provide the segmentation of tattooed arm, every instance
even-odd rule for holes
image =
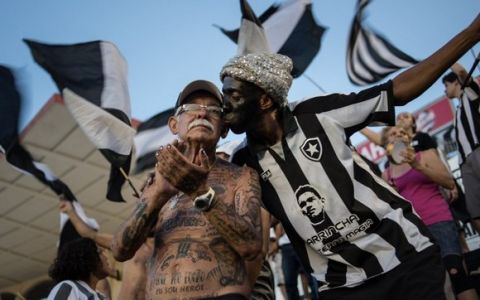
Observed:
[[[269,251],[270,233],[270,229],[271,219],[270,213],[263,208],[261,208],[261,214],[262,236],[262,249],[258,256],[253,260],[247,262],[247,272],[250,284],[253,288],[263,265],[263,262],[266,256]]]
[[[233,199],[229,199],[221,194],[217,195],[211,208],[205,215],[209,221],[229,244],[244,258],[248,260],[252,260],[262,253],[262,227],[260,215],[260,205],[261,191],[257,173],[248,167],[243,167],[241,171],[241,176],[236,181],[236,187]]]
[[[157,167],[154,174],[150,175],[144,188],[139,202],[130,218],[124,223],[119,231],[113,237],[111,249],[116,260],[121,261],[125,261],[133,257],[138,248],[144,243],[147,237],[157,222],[159,212],[168,199],[177,192],[159,173]]]

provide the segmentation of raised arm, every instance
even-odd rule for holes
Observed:
[[[260,205],[261,191],[257,173],[248,167],[243,167],[241,176],[237,180],[237,186],[234,196],[229,199],[224,197],[225,201],[215,201],[212,207],[205,215],[209,221],[229,244],[243,257],[248,260],[253,260],[262,252],[262,225],[260,211]]]
[[[382,141],[381,134],[378,133],[366,127],[362,129],[361,128],[360,133],[365,136],[368,140],[377,145],[382,146]]]
[[[59,205],[60,211],[68,215],[70,220],[80,236],[92,239],[99,245],[105,248],[110,249],[111,244],[112,240],[112,235],[107,233],[102,233],[98,232],[85,223],[78,215],[75,210],[71,202],[66,200],[61,200]]]
[[[171,196],[177,193],[160,174],[155,167],[155,173],[150,175],[145,185],[141,195],[140,200],[133,213],[114,236],[111,247],[113,255],[117,261],[125,261],[133,257],[138,249],[145,241],[157,222],[159,213],[161,209]]]
[[[465,53],[479,41],[480,37],[480,15],[479,14],[469,26],[454,37],[446,44],[433,54],[426,59],[420,62],[411,68],[403,72],[393,79],[393,92],[395,101],[395,105],[404,105],[417,97],[422,93],[437,80],[439,76],[447,70],[451,66]]]
[[[449,68],[453,71],[452,72],[456,74],[461,83],[462,83],[467,79],[468,73],[464,67],[460,64],[459,63],[455,63]]]

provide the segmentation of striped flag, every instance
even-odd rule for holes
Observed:
[[[237,55],[242,55],[250,53],[260,53],[264,52],[271,53],[268,43],[265,32],[260,21],[258,19],[250,6],[246,0],[240,0],[240,4],[242,13],[242,17],[241,24],[238,35],[238,40]]]
[[[12,71],[8,68],[0,65],[0,152],[5,156],[6,160],[12,167],[25,174],[32,175],[44,184],[50,187],[58,195],[64,194],[71,202],[75,199],[68,186],[54,176],[45,164],[34,161],[31,155],[20,143],[18,135],[18,126],[22,103],[15,81],[15,77]]]
[[[268,44],[268,48],[271,52],[285,55],[291,58],[293,62],[292,76],[296,78],[303,74],[303,73],[319,51],[321,44],[321,40],[326,28],[317,24],[313,16],[311,0],[290,0],[285,2],[280,5],[274,4],[267,9],[263,14],[258,17],[258,22],[254,21],[249,15],[245,7],[249,4],[244,4],[245,0],[241,0],[242,14],[242,25],[240,29],[228,31],[220,27],[220,30],[234,42],[239,44],[239,51],[247,46],[240,47],[242,42],[241,35],[242,30],[254,33],[260,31],[248,30],[244,30],[248,21],[252,24],[262,25]],[[251,38],[250,41],[254,41],[261,45],[261,39]]]
[[[359,0],[357,7],[357,11],[353,21],[350,33],[346,59],[347,73],[350,80],[353,84],[360,86],[376,83],[397,70],[416,64],[418,61],[401,51],[390,43],[378,33],[370,29],[366,29],[362,23],[362,14],[364,9],[368,4],[370,0]]]
[[[57,195],[62,195],[65,200],[71,201],[81,219],[92,227],[98,229],[98,225],[96,221],[87,217],[79,203],[70,189],[67,185],[56,177],[47,165],[33,160],[32,155],[20,144],[18,136],[18,124],[21,108],[21,98],[16,86],[13,72],[8,68],[0,65],[0,151],[5,157],[7,163],[22,173],[33,176],[46,185]],[[60,237],[59,248],[67,242],[80,236],[71,223],[66,214],[60,213]]]
[[[114,44],[103,41],[98,41],[69,45],[48,45],[29,40],[25,40],[31,51],[35,61],[49,73],[62,93],[66,105],[81,129],[111,164],[110,176],[107,191],[107,199],[118,202],[124,202],[121,192],[121,187],[126,179],[121,175],[120,167],[128,174],[130,167],[133,138],[135,132],[130,123],[130,102],[127,83],[127,63]]]
[[[137,133],[134,138],[136,154],[134,174],[137,174],[145,170],[153,168],[156,162],[155,153],[159,148],[161,146],[171,142],[177,137],[173,134],[172,134],[168,126],[168,121],[169,117],[174,115],[174,107],[157,114],[139,125],[137,129]]]

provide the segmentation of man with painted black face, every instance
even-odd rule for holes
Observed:
[[[287,104],[287,96],[292,80],[292,63],[289,58],[276,54],[250,54],[233,57],[220,72],[225,100],[225,123],[235,133],[246,133],[246,144],[233,154],[232,162],[255,168],[260,175],[264,205],[282,224],[305,267],[321,284],[320,295],[322,299],[444,299],[443,289],[444,273],[439,253],[426,227],[412,210],[411,206],[372,171],[347,144],[349,136],[372,122],[394,124],[394,105],[404,105],[422,93],[455,61],[480,40],[480,16],[472,24],[434,54],[388,82],[356,93],[328,95],[309,99],[295,105]],[[296,200],[296,195],[303,186],[308,186],[323,198],[324,222],[314,225]]]
[[[260,191],[258,176],[255,171],[247,167],[239,167],[221,159],[216,159],[215,151],[218,139],[228,131],[223,127],[222,112],[223,99],[220,92],[211,82],[201,80],[192,82],[184,88],[177,101],[175,115],[169,119],[169,128],[181,139],[161,148],[157,153],[157,162],[154,175],[149,177],[141,196],[141,200],[134,213],[115,236],[112,245],[112,250],[116,259],[123,261],[131,258],[151,232],[154,237],[154,246],[147,273],[146,299],[248,299],[251,289],[246,262],[257,258],[261,252]]]

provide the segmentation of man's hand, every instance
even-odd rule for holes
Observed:
[[[74,212],[74,208],[71,202],[67,200],[63,200],[63,198],[61,198],[59,206],[60,211],[68,215],[70,215]]]
[[[159,173],[158,162],[155,167],[155,172],[150,173],[148,177],[141,190],[141,199],[148,199],[153,203],[155,207],[160,208],[174,195],[179,191],[174,187]]]
[[[177,141],[160,148],[157,154],[158,163],[156,168],[163,177],[167,179],[169,183],[191,197],[195,197],[208,191],[207,179],[211,168],[207,154],[203,148],[197,149],[190,149],[190,159],[186,157],[183,153],[186,150],[184,144]]]

